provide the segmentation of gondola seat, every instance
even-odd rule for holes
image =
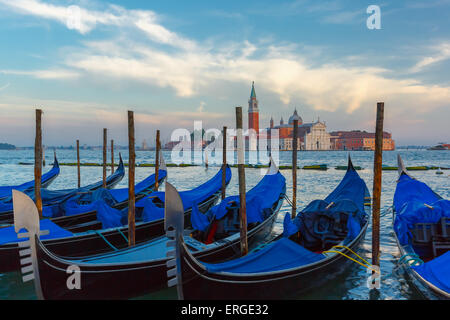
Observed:
[[[436,235],[432,238],[432,246],[433,256],[436,257],[450,250],[450,218],[444,217],[443,217],[437,227],[437,231]]]
[[[414,224],[413,229],[410,230],[412,235],[412,244],[415,250],[425,257],[429,257],[434,258],[438,256],[442,253],[450,249],[450,218],[446,217],[442,217],[438,223],[418,223]]]
[[[347,233],[347,229],[348,213],[342,212],[333,215],[317,214],[317,217],[314,221],[314,233],[319,235],[321,242],[322,250],[324,250],[338,244],[341,241],[346,237]]]

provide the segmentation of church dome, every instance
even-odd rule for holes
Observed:
[[[294,124],[294,120],[298,120],[298,124],[301,125],[303,122],[302,118],[298,115],[296,108],[293,114],[289,119],[289,122],[288,120],[289,125],[293,125]]]

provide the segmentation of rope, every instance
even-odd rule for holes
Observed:
[[[287,201],[290,206],[293,207],[294,206],[292,202],[285,193],[284,197]]]
[[[103,235],[104,234],[102,234],[96,230],[95,229],[95,233],[101,237],[114,251],[118,251],[118,249],[109,242]]]
[[[425,262],[416,254],[412,253],[407,253],[400,257],[397,263],[398,265],[405,264],[409,264],[412,260],[413,264],[419,263],[419,266]]]
[[[334,246],[330,249],[337,248],[344,248],[348,250],[360,259],[365,262],[365,264],[347,255],[340,251],[334,250],[329,250],[322,252],[325,253],[336,253],[340,254],[345,257],[355,262],[364,267],[373,271],[373,272],[380,273],[380,272],[372,268],[368,262],[348,247],[346,246],[341,246],[337,245],[339,246]]]
[[[117,230],[122,236],[125,240],[127,243],[128,241],[128,239],[120,229],[117,229]]]
[[[380,218],[381,217],[387,216],[387,215],[392,213],[393,209],[393,207],[389,207],[386,211],[385,209],[384,212],[380,214]]]

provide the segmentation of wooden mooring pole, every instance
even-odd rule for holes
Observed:
[[[236,119],[237,141],[237,149],[239,184],[240,208],[239,212],[240,214],[240,233],[241,253],[242,257],[248,253],[247,225],[246,206],[246,196],[245,173],[245,160],[244,145],[243,134],[242,107],[236,107]]]
[[[115,170],[114,163],[114,141],[115,140],[111,139],[111,174],[113,174]]]
[[[107,163],[106,165],[107,159],[107,130],[105,127],[103,130],[103,188],[106,188],[106,184],[107,168]]]
[[[298,119],[295,119],[294,122],[293,141],[292,162],[292,176],[293,186],[292,207],[292,211],[291,215],[292,219],[295,218],[296,214],[297,192],[297,162],[298,140],[297,135],[298,137]]]
[[[159,178],[160,152],[160,130],[157,130],[156,135],[156,141],[155,152],[156,150],[155,157],[155,188],[153,189],[158,190],[159,188]]]
[[[45,146],[43,146],[42,149],[42,162],[44,168],[46,166],[45,155]]]
[[[128,238],[129,246],[135,246],[135,189],[134,191],[135,183],[135,136],[134,119],[134,115],[133,111],[128,111],[128,130],[129,150],[129,154],[128,177],[129,177],[128,184],[129,190],[128,213]]]
[[[36,123],[35,146],[35,164],[34,168],[35,182],[35,201],[38,211],[40,219],[42,219],[42,207],[41,188],[42,166],[42,156],[43,158],[42,149],[42,126],[41,128],[42,110],[40,109],[36,109]]]
[[[226,195],[226,173],[227,159],[226,155],[227,147],[227,128],[225,125],[223,128],[223,143],[222,141],[223,147],[223,155],[222,174],[222,183],[221,196],[222,200],[225,199]]]
[[[372,265],[379,266],[380,246],[380,207],[381,197],[382,175],[382,160],[383,138],[384,103],[385,102],[378,102],[377,105],[376,126],[375,139],[374,166],[373,192],[372,215]]]
[[[81,179],[80,162],[80,155],[79,144],[79,140],[76,141],[77,155],[77,170],[78,184],[78,188],[82,187],[81,186]]]

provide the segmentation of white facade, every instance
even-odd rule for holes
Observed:
[[[331,150],[330,134],[326,132],[326,125],[323,123],[318,121],[318,122],[311,124],[311,127],[308,133],[305,134],[304,139],[305,145],[305,150]]]

